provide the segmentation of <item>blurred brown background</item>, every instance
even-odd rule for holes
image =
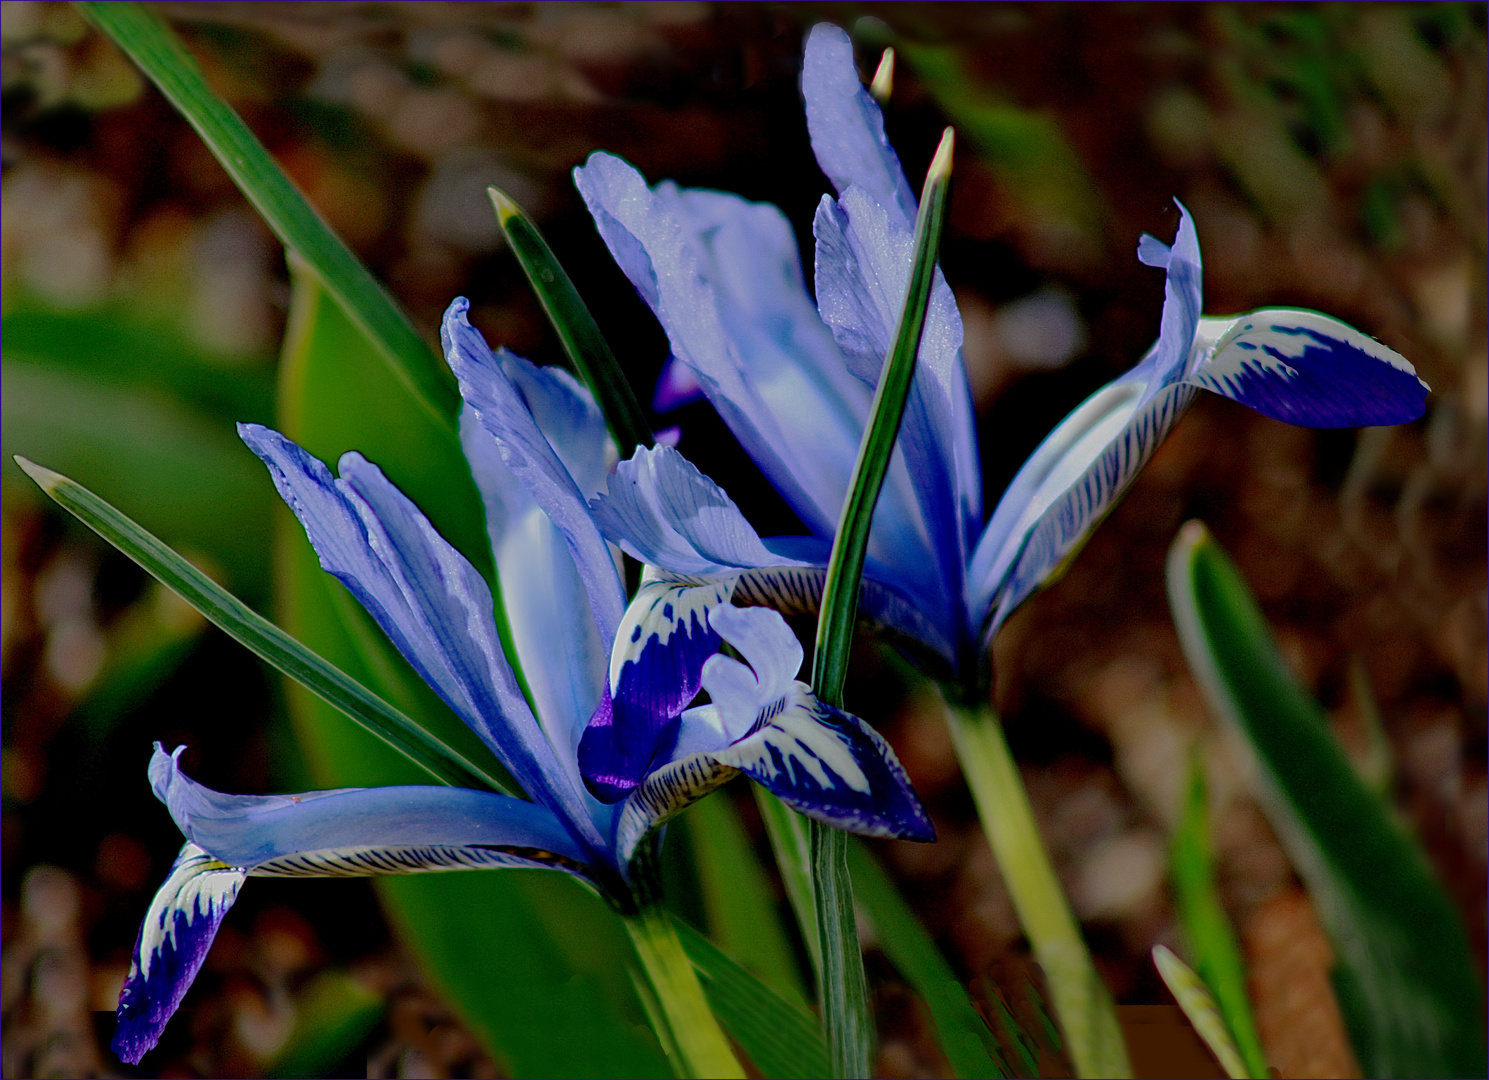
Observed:
[[[722,188],[779,204],[809,245],[811,215],[827,184],[810,156],[796,82],[807,27],[826,18],[854,31],[865,76],[891,39],[901,61],[886,124],[912,178],[923,172],[943,123],[962,134],[943,266],[960,300],[990,503],[1045,432],[1087,394],[1136,361],[1157,333],[1163,278],[1133,257],[1140,232],[1172,238],[1180,197],[1195,216],[1206,261],[1206,312],[1303,305],[1344,318],[1407,356],[1434,390],[1425,419],[1403,428],[1329,432],[1295,430],[1209,397],[1191,412],[1061,583],[1027,604],[996,642],[997,699],[1059,870],[1127,1020],[1170,1002],[1147,957],[1154,942],[1179,943],[1166,883],[1166,847],[1192,752],[1206,761],[1225,899],[1245,944],[1264,1043],[1283,1075],[1347,1076],[1353,1065],[1328,983],[1329,947],[1291,868],[1248,794],[1243,757],[1207,715],[1179,653],[1163,594],[1162,559],[1183,520],[1205,519],[1259,593],[1292,665],[1320,699],[1362,773],[1389,790],[1462,910],[1483,973],[1486,899],[1486,65],[1484,4],[1254,4],[160,3],[223,92],[325,215],[432,336],[443,306],[463,293],[486,336],[542,363],[561,355],[485,203],[484,186],[497,183],[534,213],[643,391],[666,356],[666,341],[595,235],[567,175],[594,148],[623,154],[651,179]],[[272,420],[273,363],[288,294],[281,250],[197,137],[112,47],[63,4],[5,0],[3,15],[4,496],[3,1063],[5,1076],[131,1075],[105,1048],[139,916],[180,840],[143,779],[151,739],[192,742],[204,781],[232,790],[292,789],[302,781],[276,681],[131,566],[38,502],[7,457],[25,452],[118,499],[155,507],[160,530],[263,610],[268,606],[269,486],[231,434],[230,420]],[[346,1059],[372,1076],[496,1075],[497,1067],[397,948],[363,882],[262,883],[238,905],[161,1055],[167,1075],[239,1075],[283,1068],[294,1030],[328,988],[364,996],[375,1019]],[[848,697],[890,737],[938,822],[940,844],[883,848],[906,893],[984,1002],[995,985],[1028,1016],[1026,949],[932,702],[903,689],[897,663],[864,649]],[[766,534],[797,527],[704,405],[677,413],[684,452],[720,481]],[[946,1075],[922,1015],[887,965],[877,964],[882,1076]]]

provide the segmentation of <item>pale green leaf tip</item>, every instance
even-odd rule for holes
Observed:
[[[487,186],[487,192],[497,214],[499,222],[504,228],[511,219],[522,215],[522,211],[518,203],[498,187],[494,186]]]
[[[876,102],[882,107],[887,106],[892,93],[895,64],[895,50],[890,46],[884,50],[870,85],[869,92]]]
[[[954,128],[948,126],[945,130],[941,141],[932,160],[927,176],[928,182],[946,182],[951,175],[955,137]]]
[[[1196,1032],[1211,1050],[1232,1080],[1248,1080],[1251,1076],[1220,1013],[1212,993],[1201,977],[1180,958],[1163,944],[1156,944],[1151,951],[1152,959],[1163,980]]]
[[[68,478],[61,474],[40,465],[21,455],[14,455],[14,460],[20,468],[40,486],[45,491],[50,494]]]

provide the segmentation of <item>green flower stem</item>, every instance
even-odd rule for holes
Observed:
[[[669,1053],[674,1054],[683,1076],[702,1078],[743,1078],[745,1074],[706,999],[700,980],[666,911],[658,903],[646,903],[635,913],[622,917],[649,983],[659,1015],[652,1017],[660,1029],[658,1034]]]
[[[1021,923],[1046,977],[1052,1002],[1079,1077],[1131,1077],[1132,1070],[1113,1003],[1095,967],[1039,835],[1027,792],[1011,755],[999,720],[990,705],[970,706],[947,703],[947,719],[961,766],[971,790],[986,834]]]

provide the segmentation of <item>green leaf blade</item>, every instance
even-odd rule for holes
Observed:
[[[520,264],[572,363],[594,396],[623,460],[629,459],[638,446],[651,447],[656,442],[644,412],[609,345],[569,277],[536,226],[516,202],[500,190],[492,186],[487,190],[508,243]]]
[[[1266,1077],[1268,1068],[1248,998],[1245,967],[1239,943],[1219,896],[1210,835],[1206,789],[1202,767],[1197,760],[1192,766],[1192,774],[1182,816],[1171,845],[1170,865],[1181,922],[1200,979],[1209,990],[1248,1075]],[[1155,954],[1155,962],[1172,990],[1176,984]]]
[[[1378,1076],[1467,1076],[1483,1072],[1482,995],[1460,919],[1420,852],[1354,772],[1317,705],[1296,682],[1277,651],[1261,611],[1238,571],[1200,524],[1184,527],[1170,552],[1168,582],[1171,607],[1187,660],[1213,709],[1247,739],[1261,770],[1258,798],[1310,892],[1336,951],[1336,985],[1349,1034],[1366,1075]]]
[[[912,383],[933,282],[948,193],[954,136],[948,127],[928,169],[914,231],[913,261],[892,344],[880,375],[831,550],[817,624],[811,687],[821,701],[841,707],[872,515],[885,479]],[[819,988],[835,1077],[869,1076],[874,1031],[857,934],[845,833],[814,820],[810,825],[811,864],[820,958]]]
[[[957,1077],[968,1078],[1006,1075],[999,1064],[997,1041],[937,946],[879,864],[861,841],[850,844],[849,861],[857,897],[877,929],[881,948],[925,1002],[937,1030],[941,1045]]]
[[[382,699],[242,603],[181,556],[100,497],[66,477],[19,456],[15,461],[50,497],[164,584],[226,633],[286,675],[304,685],[445,784],[501,791],[500,780],[442,743]]]
[[[247,198],[286,247],[298,253],[372,341],[418,407],[450,426],[459,405],[453,382],[402,310],[305,198],[235,111],[209,87],[198,65],[164,21],[132,0],[79,0],[78,9],[124,51],[192,125]]]
[[[705,993],[720,1022],[767,1077],[814,1077],[827,1075],[830,1067],[826,1044],[814,1016],[791,1004],[701,934],[680,920],[673,920],[679,937],[704,986]]]

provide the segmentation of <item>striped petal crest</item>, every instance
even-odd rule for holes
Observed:
[[[152,900],[140,928],[131,965],[117,1007],[117,1026],[111,1047],[123,1061],[135,1065],[154,1046],[202,966],[223,919],[248,874],[213,857],[189,841],[182,848],[165,881]]]
[[[745,663],[717,654],[705,664],[702,679],[712,703],[684,712],[670,752],[627,799],[618,824],[617,846],[624,863],[646,833],[742,770],[799,811],[837,827],[867,835],[934,840],[934,831],[892,750],[866,723],[818,701],[807,686],[794,678],[803,659],[802,648],[782,617],[774,610],[723,606],[710,611],[710,626],[745,658]]]
[[[655,756],[674,740],[679,717],[699,691],[704,662],[720,649],[721,639],[708,623],[709,609],[728,604],[734,585],[733,574],[695,582],[653,578],[644,582],[626,612],[612,650],[606,691],[578,746],[579,768],[592,795],[609,804],[628,796],[654,767]]]
[[[1265,309],[1231,319],[1202,318],[1199,347],[1189,379],[1192,384],[1225,396],[1270,417],[1295,425],[1319,428],[1390,425],[1412,421],[1423,414],[1428,388],[1405,358],[1379,342],[1333,318],[1312,311],[1292,309]]]
[[[225,794],[196,783],[178,769],[179,748],[169,755],[157,744],[150,768],[152,787],[187,838],[217,859],[257,876],[367,876],[503,866],[539,866],[580,872],[594,858],[552,811],[540,805],[502,794],[461,788],[411,785],[258,796]]]

